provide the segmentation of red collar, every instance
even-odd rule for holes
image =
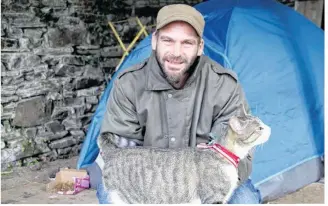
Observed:
[[[240,160],[240,158],[230,151],[221,145],[216,143],[211,145],[205,144],[206,143],[201,143],[197,145],[197,148],[202,148],[206,149],[207,148],[211,149],[215,152],[219,153],[224,156],[227,160],[237,168]]]

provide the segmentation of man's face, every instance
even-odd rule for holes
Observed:
[[[191,66],[194,62],[197,56],[201,55],[203,51],[203,40],[200,40],[196,32],[191,25],[187,23],[178,21],[180,22],[173,22],[167,25],[154,34],[152,38],[152,49],[155,50],[156,56],[161,68],[166,76],[167,80],[172,84],[177,83],[184,77],[189,70]]]

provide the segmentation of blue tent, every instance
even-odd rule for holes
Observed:
[[[195,6],[205,17],[206,25],[204,33],[205,47],[204,53],[227,68],[236,72],[242,84],[251,107],[252,113],[258,116],[272,128],[272,134],[270,140],[256,151],[253,166],[252,180],[261,192],[264,200],[270,200],[296,190],[310,183],[317,181],[323,174],[323,166],[320,160],[324,152],[324,59],[324,32],[310,21],[290,8],[272,0],[214,0],[201,3]],[[149,56],[151,51],[150,35],[142,41],[125,60],[106,88],[90,125],[78,162],[77,168],[84,168],[93,163],[99,152],[96,142],[108,98],[112,85],[117,73],[136,63],[140,62]]]

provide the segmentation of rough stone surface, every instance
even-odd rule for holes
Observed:
[[[35,127],[31,128],[27,128],[25,131],[27,137],[30,138],[34,138],[36,136],[37,132],[37,128]]]
[[[89,96],[87,97],[86,98],[86,103],[93,104],[98,104],[98,100],[97,96]]]
[[[64,130],[65,129],[63,125],[62,124],[61,125],[59,121],[55,120],[56,121],[47,122],[45,125],[45,126],[47,129],[49,131],[53,133],[58,133]]]
[[[6,146],[5,142],[1,140],[1,149],[4,149]]]
[[[59,155],[64,155],[69,153],[70,151],[71,153],[72,147],[66,147],[68,148],[58,149],[57,151]]]
[[[62,130],[64,131],[56,132],[57,133],[49,132],[43,132],[43,131],[38,133],[36,138],[38,138],[38,140],[42,139],[43,141],[48,142],[52,140],[54,140],[62,138],[68,134],[68,131]]]
[[[63,119],[69,116],[70,116],[75,113],[74,108],[70,107],[55,107],[53,111],[52,116],[51,118],[54,119]]]
[[[82,127],[82,125],[81,121],[77,118],[67,117],[69,118],[64,119],[62,123],[65,127],[66,130],[71,130],[78,129]]]
[[[26,100],[20,101],[17,105],[15,113],[15,117],[13,121],[13,125],[15,126],[26,127],[30,127],[43,124],[44,123],[49,119],[50,119],[50,109],[49,109],[44,97],[36,97]]]
[[[77,90],[77,96],[80,97],[95,96],[97,95],[98,96],[104,88],[101,86],[99,87],[93,87],[86,89]]]
[[[53,149],[57,149],[64,148],[74,145],[77,143],[77,140],[75,139],[71,136],[58,140],[54,140],[56,141],[51,142],[49,146]]]

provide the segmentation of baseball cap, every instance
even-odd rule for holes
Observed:
[[[172,22],[177,21],[183,21],[189,23],[196,31],[200,37],[202,37],[204,29],[205,23],[204,18],[201,13],[194,8],[188,5],[182,4],[171,4],[173,5],[169,5],[165,6],[159,10],[157,17],[156,30],[157,30]]]

